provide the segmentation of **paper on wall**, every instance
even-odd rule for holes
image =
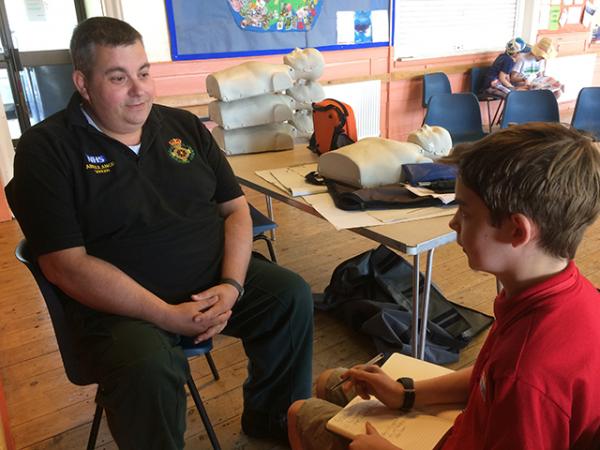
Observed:
[[[337,44],[355,44],[354,27],[354,11],[339,11],[336,13],[337,29]]]
[[[389,41],[389,23],[388,14],[387,10],[374,10],[371,12],[372,30],[372,42],[385,42]]]

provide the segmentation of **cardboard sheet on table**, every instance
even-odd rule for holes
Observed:
[[[294,197],[322,193],[327,191],[326,186],[313,185],[305,181],[305,175],[317,169],[317,163],[308,164],[260,171],[255,172],[257,175],[281,189],[287,192]]]
[[[361,227],[367,227],[417,220],[455,214],[456,208],[439,207],[413,208],[381,210],[359,211],[345,211],[336,207],[331,197],[328,193],[320,194],[306,196],[302,197],[338,230]]]
[[[368,213],[383,223],[390,223],[415,220],[454,215],[456,213],[457,207],[423,207],[421,208],[389,209],[390,210],[370,210]]]

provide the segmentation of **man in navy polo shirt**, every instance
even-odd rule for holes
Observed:
[[[93,17],[79,24],[72,37],[73,80],[77,90],[66,109],[28,130],[20,139],[15,158],[15,177],[5,189],[12,208],[45,276],[64,293],[65,310],[80,345],[82,364],[91,364],[98,376],[99,390],[98,403],[105,407],[111,431],[120,449],[182,449],[184,440],[186,401],[184,387],[189,368],[179,344],[181,335],[201,341],[222,333],[241,338],[249,360],[249,376],[244,385],[243,431],[254,437],[286,437],[285,412],[293,401],[311,396],[312,302],[309,286],[297,274],[251,256],[252,236],[248,205],[227,161],[200,120],[186,112],[153,104],[154,86],[140,33],[124,22],[106,17]]]

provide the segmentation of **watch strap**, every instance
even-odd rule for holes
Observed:
[[[238,296],[236,300],[236,301],[240,299],[243,296],[244,292],[244,288],[240,283],[235,280],[231,278],[222,278],[220,281],[221,284],[228,284],[234,287],[238,292]]]
[[[415,402],[415,398],[414,379],[407,377],[402,377],[395,380],[403,386],[404,390],[404,397],[403,404],[400,409],[405,412],[410,411],[413,407]]]

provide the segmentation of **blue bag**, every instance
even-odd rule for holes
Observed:
[[[457,175],[457,167],[452,165],[437,163],[423,163],[419,164],[403,164],[401,168],[401,180],[414,186],[417,186],[424,182],[428,183],[443,180],[455,180]]]

